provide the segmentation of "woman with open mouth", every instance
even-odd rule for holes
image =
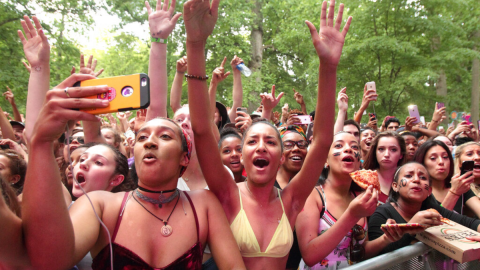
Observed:
[[[379,194],[379,202],[385,203],[388,198],[389,191],[393,178],[395,172],[397,168],[405,163],[406,155],[406,150],[405,141],[401,136],[394,132],[384,132],[377,135],[371,144],[371,148],[363,164],[364,169],[377,170],[381,191]]]
[[[367,156],[369,151],[370,151],[372,142],[376,135],[375,131],[368,127],[366,128],[361,130],[360,137],[361,157],[362,163],[364,162]]]
[[[334,28],[334,1],[332,0],[329,7],[328,24],[326,18],[327,2],[322,3],[322,10],[320,36],[313,24],[307,22],[315,48],[320,59],[318,91],[316,110],[323,112],[321,117],[315,117],[313,143],[301,169],[283,190],[274,187],[278,170],[285,161],[284,148],[278,130],[268,122],[255,122],[244,133],[242,147],[242,161],[248,178],[245,182],[236,184],[223,166],[220,154],[210,151],[218,145],[212,131],[212,113],[209,107],[208,87],[205,81],[206,77],[204,50],[207,38],[213,30],[214,23],[205,24],[202,18],[193,18],[189,21],[185,20],[187,36],[188,80],[189,100],[196,100],[189,103],[193,128],[200,164],[210,189],[217,197],[222,205],[239,248],[248,269],[285,269],[287,259],[293,240],[292,232],[296,219],[321,172],[333,134],[335,102],[336,70],[342,51],[344,39],[352,18],[348,19],[343,31],[339,31],[344,5],[340,5],[336,26]],[[282,94],[275,96],[275,87],[272,87],[272,94],[263,94],[263,104],[272,103],[273,107],[278,103]]]
[[[474,181],[474,177],[473,172],[468,172],[460,176],[460,169],[454,174],[454,162],[448,147],[441,141],[434,140],[425,142],[418,150],[414,160],[423,164],[427,169],[432,182],[432,197],[436,199],[444,208],[451,210],[463,215],[467,209],[476,217],[480,217],[480,201],[471,190],[470,186]],[[457,162],[462,160],[457,158]],[[466,148],[464,146],[460,151]]]
[[[476,161],[475,162],[473,171],[474,181],[471,185],[471,189],[476,196],[480,198],[480,143],[476,142],[469,142],[456,147],[455,156],[456,154],[455,164],[455,173],[460,172],[462,162],[470,160]]]
[[[476,231],[480,231],[480,220],[460,215],[441,206],[430,196],[432,189],[432,181],[427,170],[422,164],[415,162],[410,162],[398,168],[395,174],[391,189],[389,195],[389,202],[379,206],[369,220],[369,226],[370,230],[368,235],[370,239],[384,239],[384,241],[394,241],[381,251],[381,253],[387,253],[409,245],[413,242],[416,242],[415,234],[420,232],[431,226],[435,226],[443,224],[440,220],[443,217]],[[410,223],[410,227],[403,228],[396,227],[382,228],[382,224],[397,224],[401,224]],[[432,208],[437,211],[426,211]]]

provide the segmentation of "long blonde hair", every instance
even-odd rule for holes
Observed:
[[[465,150],[468,146],[475,145],[480,146],[480,143],[476,142],[468,142],[456,147],[455,152],[455,160],[454,158],[455,167],[454,169],[456,174],[460,173],[461,166],[461,162],[460,158],[461,156],[465,151]]]

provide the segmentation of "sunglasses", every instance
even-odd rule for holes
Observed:
[[[64,143],[67,144],[71,143],[76,140],[78,143],[83,144],[84,144],[84,136],[77,136],[75,137],[71,136],[67,138],[66,137]]]
[[[295,141],[289,140],[285,141],[283,143],[285,150],[290,150],[294,148],[296,144],[299,149],[306,149],[308,146],[308,142],[304,140]]]
[[[353,263],[362,261],[364,259],[365,255],[365,250],[362,244],[360,244],[360,241],[365,239],[365,232],[362,226],[356,224],[352,229],[351,239],[350,243],[349,252],[349,264],[353,264]]]

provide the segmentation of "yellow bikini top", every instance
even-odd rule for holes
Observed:
[[[243,257],[269,257],[278,258],[287,256],[293,244],[293,231],[284,210],[283,203],[280,194],[280,190],[278,190],[278,196],[279,196],[283,212],[281,219],[275,232],[265,252],[261,252],[259,245],[253,230],[248,220],[246,213],[243,208],[241,194],[239,188],[239,193],[241,208],[239,212],[230,226],[240,251]]]

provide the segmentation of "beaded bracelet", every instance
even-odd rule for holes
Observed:
[[[185,74],[184,76],[188,79],[206,80],[209,78],[208,75],[204,76],[199,76],[195,75]]]

